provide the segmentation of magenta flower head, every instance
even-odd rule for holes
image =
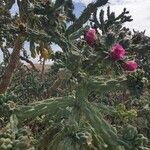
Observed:
[[[123,65],[124,70],[132,72],[136,71],[138,67],[138,64],[133,60],[129,61],[126,61]]]
[[[96,43],[97,36],[96,35],[96,30],[93,28],[89,29],[87,32],[86,30],[85,36],[86,37],[84,37],[86,42],[91,46]]]
[[[114,45],[111,51],[110,56],[113,61],[117,61],[124,58],[125,54],[125,49],[118,43]]]

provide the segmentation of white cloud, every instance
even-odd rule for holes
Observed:
[[[76,3],[82,3],[86,5],[89,3],[95,1],[93,0],[72,0]]]
[[[142,30],[140,31],[146,30],[146,34],[149,35],[150,35],[150,27],[149,29],[150,23],[150,0],[119,0],[109,0],[109,5],[111,6],[111,10],[117,13],[118,14],[122,12],[123,8],[128,8],[126,9],[130,11],[130,15],[131,15],[133,19],[134,20],[130,23],[124,24],[131,29]],[[77,2],[79,2],[85,5],[89,5],[87,4],[96,0],[74,0],[75,4]],[[105,8],[104,6],[103,8]]]
[[[127,24],[125,25],[131,29],[133,29],[141,31],[146,30],[146,34],[149,35],[150,35],[150,27],[149,29],[150,23],[150,1],[148,0],[143,1],[141,0],[130,0],[130,3],[129,0],[126,0],[126,3],[119,5],[115,4],[113,5],[109,5],[111,6],[111,10],[115,11],[116,13],[120,13],[123,9],[124,8],[128,8],[126,9],[130,11],[130,15],[132,16],[133,20],[133,21],[129,23],[125,23]]]
[[[150,0],[143,0],[145,1],[139,0],[109,0],[109,3],[114,5],[118,4],[116,5],[121,4],[130,4],[128,3],[132,4],[135,3],[133,4],[141,2],[143,3],[148,1]],[[95,0],[72,0],[76,3],[82,3],[86,5],[90,3],[91,2],[97,1]]]

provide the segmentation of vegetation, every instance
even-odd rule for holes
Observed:
[[[16,0],[20,12],[14,16],[10,14],[10,10],[15,2],[15,0],[2,0],[0,3],[0,49],[3,54],[3,61],[0,66],[0,128],[0,150],[30,150],[34,149],[41,150],[146,150],[150,149],[150,95],[149,91],[150,85],[150,66],[149,62],[150,52],[150,37],[146,36],[143,32],[135,31],[132,33],[128,28],[123,27],[123,23],[133,21],[126,8],[120,15],[116,16],[115,13],[110,11],[110,6],[105,13],[102,9],[98,14],[97,10],[108,2],[108,0],[98,0],[89,4],[78,19],[74,13],[74,5],[72,0],[57,0],[53,2],[50,0],[27,0]],[[39,55],[43,66],[40,72],[29,58],[35,58]],[[49,59],[55,61],[47,72],[44,71],[45,62]],[[61,47],[62,51],[54,53],[51,45],[54,43]],[[27,41],[30,47],[31,56],[30,57],[24,45]],[[31,65],[31,69],[22,63],[24,61]]]

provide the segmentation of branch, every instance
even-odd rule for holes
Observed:
[[[43,61],[41,74],[41,79],[43,79],[44,72],[45,68],[45,58]]]
[[[24,57],[20,56],[20,59],[27,62],[28,63],[29,63],[34,71],[39,72],[39,70],[34,66],[33,62],[28,59]]]
[[[102,78],[99,78],[89,77],[89,82],[87,83],[88,91],[90,92],[94,90],[100,92],[114,91],[119,90],[123,90],[128,89],[127,80],[125,77],[120,77],[115,79],[111,79],[107,81],[108,80],[104,81],[106,80]]]
[[[17,117],[18,117],[20,122],[25,120],[28,119],[28,120],[30,119],[34,119],[38,116],[43,115],[41,114],[46,114],[50,113],[52,116],[52,114],[56,114],[56,113],[60,107],[61,108],[63,109],[66,108],[68,106],[72,106],[74,103],[74,97],[70,96],[66,96],[68,97],[60,97],[52,98],[42,101],[35,103],[30,104],[30,106],[20,106],[17,108],[15,114],[16,112]]]
[[[5,70],[3,75],[1,76],[0,81],[0,94],[1,94],[5,93],[11,81],[16,68],[19,63],[20,49],[21,51],[24,42],[24,38],[23,38],[22,34],[19,34],[17,38],[14,46],[13,51],[9,59],[9,62]]]
[[[75,32],[82,27],[83,24],[87,22],[91,15],[91,13],[95,12],[97,9],[95,5],[95,4],[92,3],[88,5],[86,9],[85,9],[81,15],[73,24],[74,25],[72,25],[68,28],[66,32],[68,35],[73,33],[74,32]]]
[[[51,41],[59,45],[63,50],[64,51],[68,51],[68,46],[66,37],[62,34],[61,35],[58,31],[54,31],[53,28],[50,32],[49,30],[49,34],[48,34],[43,31],[44,32],[40,31],[35,31],[35,30],[28,27],[27,26],[25,32],[24,30],[24,35],[30,39],[30,38],[33,39],[37,40],[46,41],[46,42]],[[9,25],[5,27],[4,32],[8,32],[13,34],[21,32],[20,31],[17,27],[10,25],[9,27]]]
[[[93,13],[97,11],[97,7],[99,7],[104,5],[109,1],[107,0],[97,0],[97,2],[95,3],[90,3],[87,7],[86,9],[85,7],[85,9],[81,15],[73,24],[74,25],[72,25],[68,28],[66,32],[67,34],[68,35],[73,33],[74,32],[75,32],[83,26],[83,24],[87,22],[91,15]]]
[[[45,94],[44,98],[48,98],[52,95],[54,95],[58,88],[62,83],[62,80],[58,78],[57,78],[52,85],[53,86],[50,86]]]
[[[67,79],[65,80],[69,80],[71,76],[71,73],[68,71],[62,68],[62,69],[59,70],[57,74],[57,78],[52,85],[52,86],[49,87],[45,94],[45,97],[43,98],[47,98],[54,94],[55,94],[55,93],[62,84],[63,82],[63,80]]]
[[[30,38],[32,37],[33,38],[37,40],[49,41],[52,40],[52,37],[48,35],[44,32],[36,31],[28,27],[27,26],[25,32],[24,30],[24,35]],[[10,25],[9,25],[5,27],[4,32],[9,32],[13,34],[19,33],[20,31],[17,27]]]
[[[116,17],[114,12],[110,12],[110,8],[108,5],[107,10],[107,19],[104,18],[104,10],[101,10],[99,14],[99,18],[97,18],[97,14],[95,11],[93,15],[93,20],[92,20],[95,24],[97,26],[101,29],[103,34],[107,32],[108,32],[109,28],[113,25],[121,25],[126,22],[131,22],[133,19],[130,18],[132,17],[128,15],[129,13],[130,12],[125,9],[127,8],[124,8],[123,12],[119,15]]]

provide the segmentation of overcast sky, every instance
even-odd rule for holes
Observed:
[[[128,27],[131,29],[135,28],[133,29],[137,30],[142,31],[146,30],[146,34],[150,36],[150,0],[109,0],[109,4],[112,11],[116,12],[116,14],[118,14],[122,12],[123,8],[127,8],[127,10],[129,10],[132,17],[134,19],[133,22],[131,22],[124,25]],[[75,14],[79,16],[83,10],[89,3],[95,1],[93,0],[73,0],[75,4]],[[11,8],[11,13],[15,14],[16,10],[17,12],[17,7],[15,6],[13,6],[12,10]],[[2,54],[0,50],[0,63],[2,60]],[[54,49],[57,50],[60,48],[54,45]],[[106,9],[106,6],[104,6],[103,9]],[[34,61],[37,62],[37,61],[38,60]]]
[[[149,35],[150,35],[150,0],[109,0],[109,4],[107,5],[110,5],[111,10],[117,12],[115,13],[119,13],[124,9],[122,8],[126,8],[130,11],[130,15],[131,13],[133,20],[134,18],[133,22],[126,24],[126,26],[131,27],[129,28],[139,30],[141,31],[146,30],[146,34]],[[85,5],[87,5],[89,3],[95,1],[93,0],[74,0],[75,3],[81,3]],[[78,5],[79,7],[79,4]]]

